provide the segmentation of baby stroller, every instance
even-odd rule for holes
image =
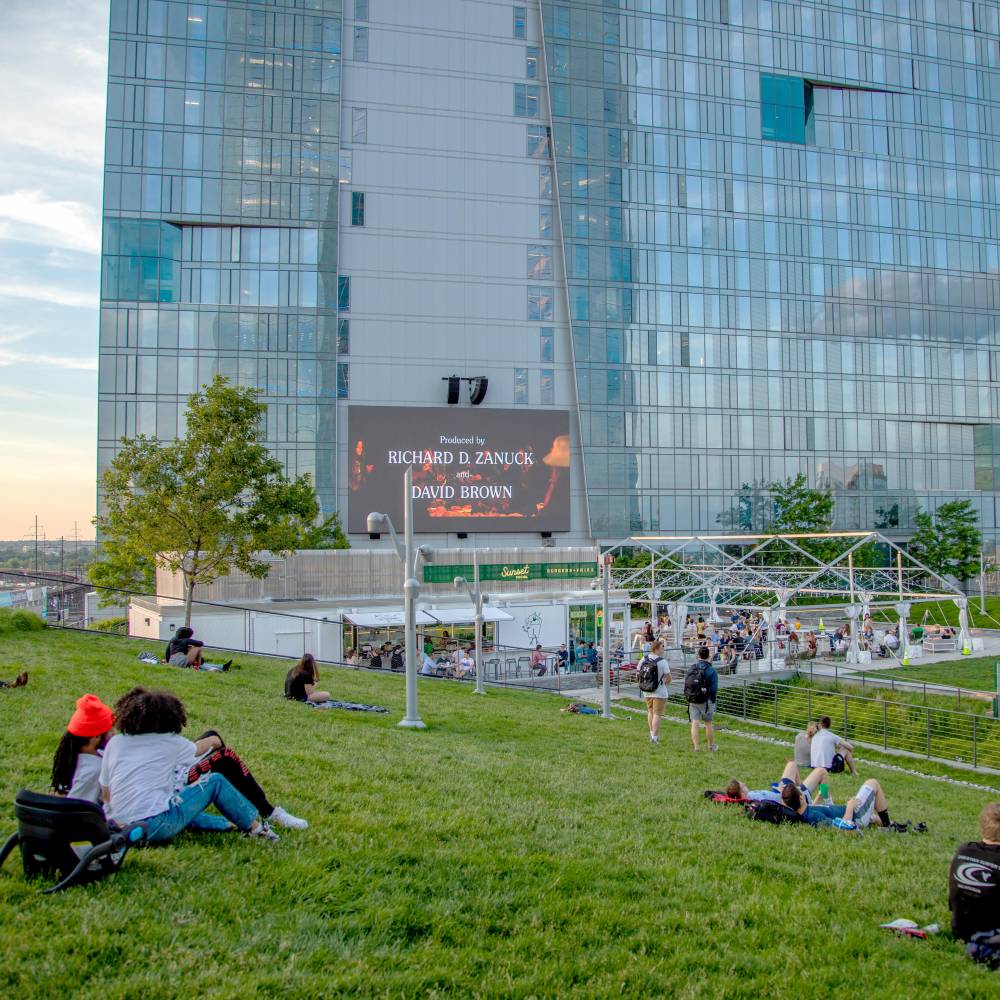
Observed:
[[[145,823],[134,823],[123,829],[110,827],[100,807],[88,801],[21,790],[15,798],[15,812],[18,822],[18,831],[10,836],[0,851],[0,867],[16,846],[20,846],[25,876],[31,878],[36,876],[59,877],[57,884],[42,891],[47,894],[101,879],[119,869],[129,848],[141,842],[147,833]]]

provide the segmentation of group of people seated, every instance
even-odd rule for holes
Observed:
[[[462,680],[472,678],[475,673],[475,644],[463,645],[455,643],[452,648],[435,651],[432,645],[429,650],[426,645],[419,673],[424,676],[435,677],[446,677]]]
[[[93,693],[80,697],[54,755],[51,778],[53,793],[101,805],[110,823],[123,827],[140,821],[146,824],[146,843],[164,844],[182,831],[224,832],[236,829],[248,836],[272,841],[279,839],[272,826],[305,829],[309,823],[271,802],[242,759],[223,740],[216,730],[208,730],[193,742],[181,735],[188,719],[182,701],[169,691],[134,687],[119,698],[112,709]],[[215,805],[216,813],[206,811]]]

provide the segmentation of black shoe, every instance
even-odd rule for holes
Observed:
[[[227,672],[231,669],[233,661],[230,659],[225,662],[222,666],[222,671]]]

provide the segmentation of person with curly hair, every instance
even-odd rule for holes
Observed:
[[[182,702],[171,692],[135,687],[120,698],[113,709],[118,733],[107,742],[100,770],[101,795],[109,818],[124,826],[139,821],[146,822],[148,844],[165,843],[185,829],[200,831],[226,831],[235,826],[248,836],[271,840],[279,839],[259,813],[259,809],[222,774],[212,770],[187,783],[201,756],[220,748],[222,740],[212,733],[194,743],[180,735],[188,719]],[[213,804],[222,816],[205,812]]]

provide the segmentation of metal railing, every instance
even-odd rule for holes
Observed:
[[[742,720],[763,723],[786,730],[802,731],[810,721],[829,715],[834,731],[845,739],[874,748],[978,768],[1000,769],[1000,721],[982,715],[865,696],[748,679],[719,688],[717,706],[718,713]]]

